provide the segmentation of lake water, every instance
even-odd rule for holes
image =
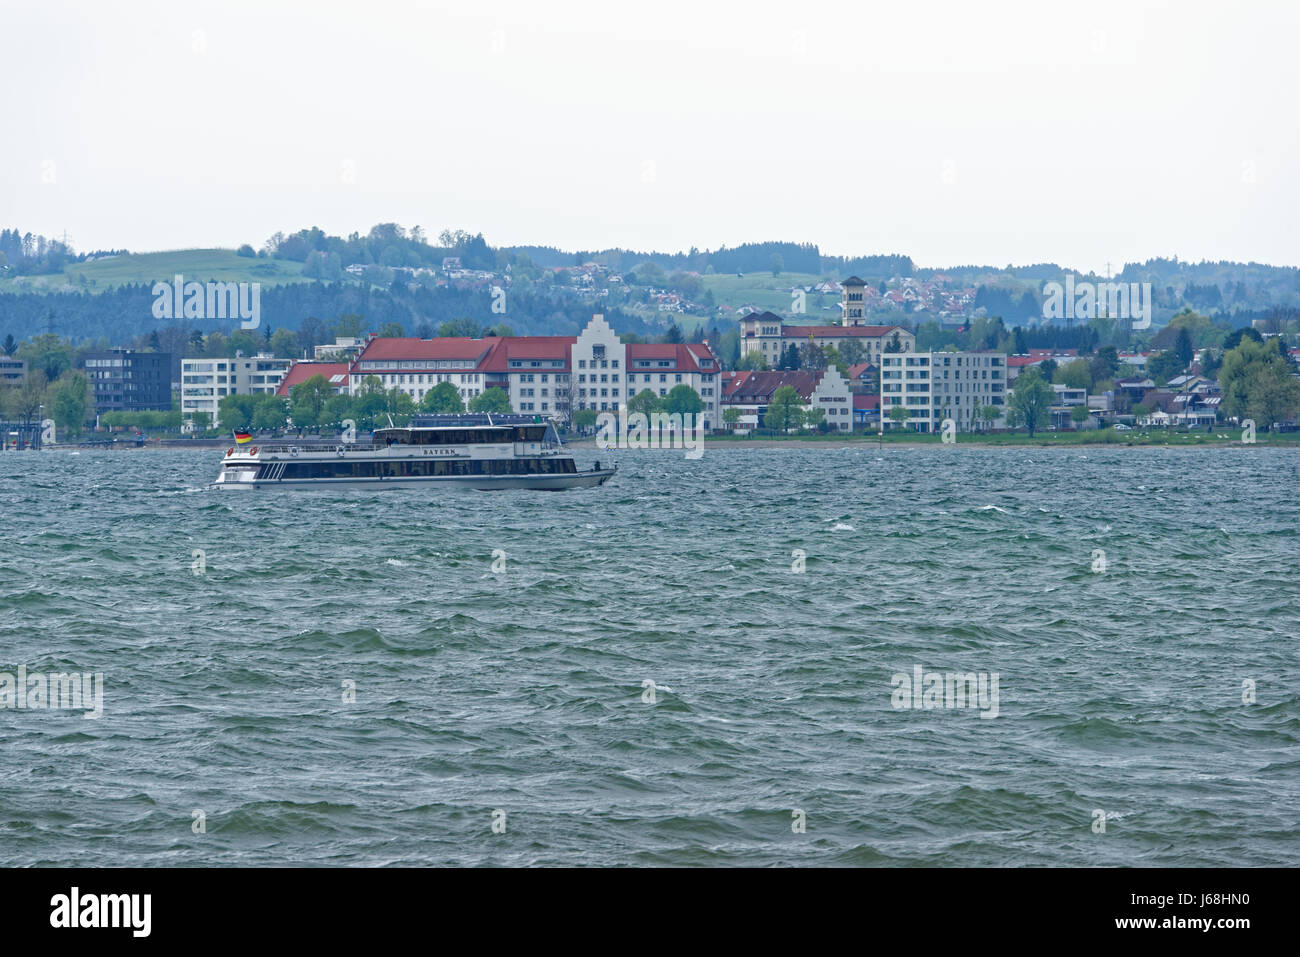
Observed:
[[[1261,449],[877,447],[749,449],[726,445],[692,462],[677,452],[621,452],[619,474],[604,488],[557,493],[402,489],[234,493],[209,490],[220,451],[0,453],[5,548],[0,553],[0,671],[103,673],[103,717],[38,708],[0,710],[0,865],[442,864],[1295,865],[1300,858],[1300,707],[1297,451]],[[916,670],[984,679],[983,697],[927,708],[920,691],[898,691]]]

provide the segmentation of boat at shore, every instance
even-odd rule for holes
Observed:
[[[552,424],[526,415],[468,415],[416,416],[409,426],[376,429],[370,444],[281,443],[230,447],[226,453],[214,487],[221,489],[246,489],[437,484],[484,490],[522,489],[555,490],[601,486],[615,474],[616,467],[602,468],[600,463],[579,472],[573,456],[562,444]]]

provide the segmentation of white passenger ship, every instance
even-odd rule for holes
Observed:
[[[573,455],[563,447],[551,423],[520,415],[441,415],[415,417],[410,426],[375,429],[372,444],[268,444],[229,448],[215,484],[218,489],[248,489],[369,485],[391,486],[432,483],[484,490],[517,489],[559,490],[603,485],[617,470],[596,462],[592,468],[578,471]]]

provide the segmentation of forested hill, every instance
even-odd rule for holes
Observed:
[[[362,316],[371,330],[396,322],[410,335],[433,336],[441,323],[465,317],[502,320],[517,334],[576,334],[592,316],[591,304],[538,293],[514,294],[506,314],[493,315],[491,293],[485,290],[433,289],[420,286],[379,289],[362,283],[322,282],[263,285],[260,296],[260,328],[297,330],[309,317],[328,321],[346,313]],[[185,319],[176,321],[154,318],[152,284],[125,284],[100,293],[76,292],[0,294],[0,332],[21,339],[49,331],[74,341],[105,339],[114,344],[173,325],[204,332],[229,330],[238,320],[225,319]],[[619,331],[647,335],[662,332],[637,315],[610,308],[605,317]]]
[[[1070,274],[1096,279],[1059,264],[918,266],[905,254],[846,256],[824,254],[815,243],[772,241],[674,253],[620,249],[570,250],[544,246],[493,246],[480,234],[447,230],[432,240],[419,228],[387,223],[341,238],[315,228],[275,234],[260,246],[134,254],[119,249],[77,254],[69,243],[10,228],[0,229],[0,333],[20,340],[49,331],[71,339],[121,342],[170,324],[153,316],[151,286],[182,274],[186,280],[260,283],[262,321],[276,328],[298,329],[305,320],[360,314],[371,331],[396,322],[411,334],[459,318],[506,323],[520,334],[571,334],[594,312],[604,313],[619,332],[658,335],[670,324],[724,323],[753,308],[791,313],[791,292],[856,274],[884,293],[915,282],[934,305],[926,315],[910,299],[880,321],[917,322],[956,315],[999,315],[1012,324],[1035,323],[1042,317],[1043,284]],[[1185,306],[1238,325],[1276,310],[1300,309],[1300,271],[1296,267],[1226,262],[1187,263],[1175,257],[1125,264],[1114,277],[1125,282],[1152,282],[1157,326]],[[814,306],[821,321],[838,320],[838,294],[817,291]],[[186,319],[190,331],[229,327],[229,321]],[[492,297],[493,287],[508,292],[504,314]]]

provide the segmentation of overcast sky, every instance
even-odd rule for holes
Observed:
[[[490,243],[673,250],[776,239],[815,242],[830,254],[908,253],[921,265],[1056,262],[1086,270],[1159,255],[1300,265],[1298,118],[1300,3],[1085,2],[688,3],[512,3],[266,2],[80,2],[0,0],[0,58],[6,82],[0,102],[0,225],[69,238],[77,249],[260,245],[270,234],[314,225],[341,235],[381,222],[482,231]]]

